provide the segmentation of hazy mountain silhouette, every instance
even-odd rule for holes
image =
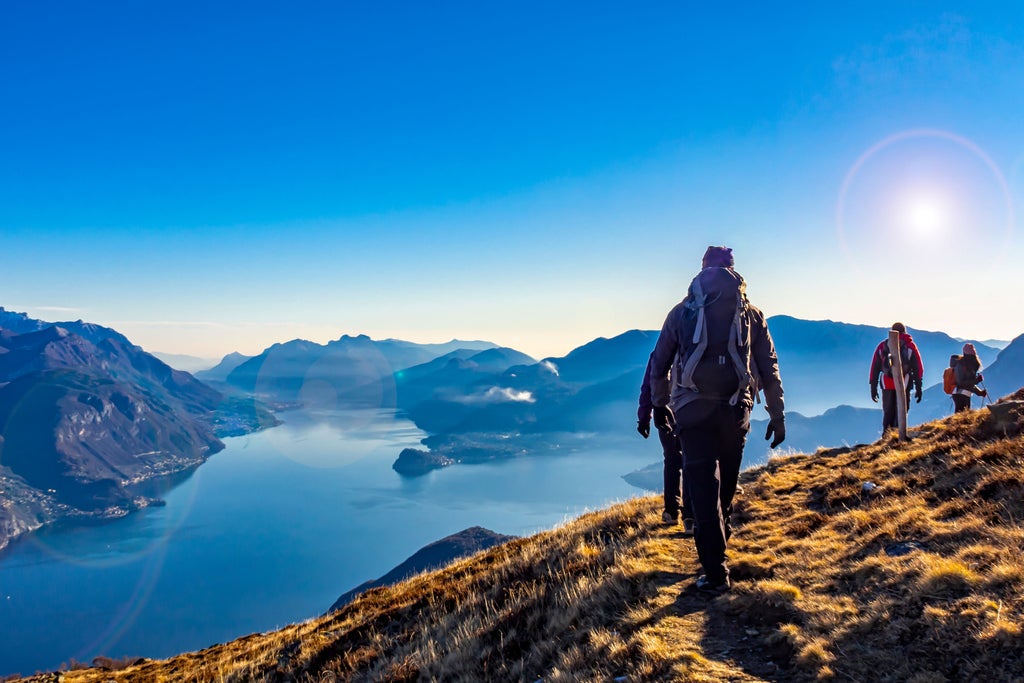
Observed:
[[[195,377],[205,382],[225,382],[229,374],[241,364],[251,359],[253,357],[234,352],[226,355],[215,365],[211,368],[194,373]]]
[[[479,351],[496,347],[488,342],[455,340],[442,344],[419,344],[392,339],[376,341],[365,335],[345,336],[323,345],[303,340],[296,340],[271,346],[260,354],[241,363],[226,375],[226,383],[248,392],[285,401],[297,401],[313,405],[337,404],[357,406],[394,406],[396,402],[394,373],[428,361],[460,348],[467,348]]]
[[[981,369],[984,376],[984,384],[993,399],[1009,394],[1017,387],[1024,383],[1024,334],[1012,340],[998,355],[993,363]]]
[[[200,372],[208,370],[218,364],[216,360],[184,354],[167,353],[154,351],[151,354],[175,369],[182,370],[190,373],[197,377]]]
[[[425,401],[435,401],[440,404],[451,403],[467,406],[480,402],[473,400],[500,382],[499,377],[510,368],[535,363],[534,359],[513,349],[498,347],[479,352],[462,348],[427,362],[396,373],[399,408],[417,410]]]

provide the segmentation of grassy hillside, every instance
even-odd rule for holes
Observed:
[[[768,680],[912,681],[1015,680],[1024,675],[1024,530],[1024,419],[1016,409],[1007,423],[996,424],[986,409],[956,416],[915,429],[909,445],[888,438],[869,446],[785,457],[744,475],[729,556],[735,582],[732,592],[711,600],[691,590],[698,568],[691,540],[661,524],[657,498],[642,498],[589,514],[558,529],[508,543],[438,571],[366,593],[338,613],[167,660],[64,672],[63,681],[333,681],[337,680],[554,681],[745,681]]]

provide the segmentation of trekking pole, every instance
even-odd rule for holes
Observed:
[[[982,406],[985,406],[986,404],[991,405],[993,402],[983,382],[978,382],[978,387],[979,385],[984,392],[985,390],[985,396],[982,397]]]

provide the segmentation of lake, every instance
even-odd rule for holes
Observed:
[[[642,441],[625,419],[622,439],[614,442],[568,436],[545,453],[489,464],[452,466],[415,479],[402,479],[390,467],[403,447],[416,446],[424,435],[411,423],[387,411],[292,412],[281,414],[286,424],[263,432],[225,440],[227,448],[160,495],[167,503],[103,524],[48,529],[17,542],[0,556],[0,675],[54,669],[73,660],[87,662],[96,656],[164,657],[313,617],[325,612],[340,594],[367,580],[381,576],[426,544],[471,526],[483,526],[499,533],[525,535],[549,528],[584,512],[643,493],[623,481],[620,476],[661,459],[658,439]]]

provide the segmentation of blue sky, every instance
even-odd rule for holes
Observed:
[[[116,327],[149,350],[214,357],[299,337],[322,342],[345,333],[428,341],[481,337],[540,356],[561,355],[582,342],[634,328],[654,329],[684,292],[708,243],[733,245],[752,298],[766,313],[886,325],[894,320],[964,336],[1007,339],[1024,332],[1016,291],[1024,250],[1019,232],[1024,177],[1024,10],[1007,3],[790,3],[782,10],[763,3],[299,3],[83,2],[6,3],[0,14],[0,305],[47,319],[80,318]]]

